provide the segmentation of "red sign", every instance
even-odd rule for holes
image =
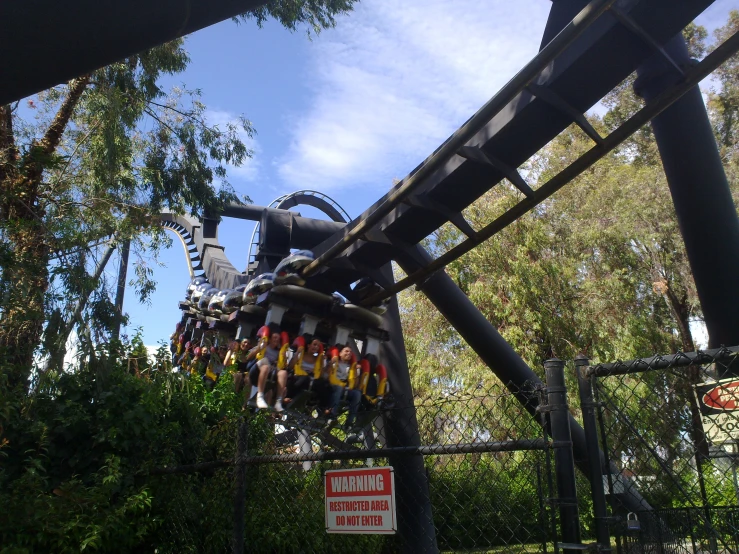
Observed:
[[[703,396],[703,403],[709,408],[721,410],[735,410],[739,409],[739,381],[733,381],[729,382],[725,382],[714,387]]]
[[[708,383],[702,383],[694,385],[696,396],[700,410],[704,432],[709,442],[715,445],[719,445],[731,442],[739,442],[739,381],[736,377]]]
[[[326,509],[325,514],[327,533],[393,534],[397,529],[395,504],[394,473],[392,467],[380,467],[327,471],[324,476]]]

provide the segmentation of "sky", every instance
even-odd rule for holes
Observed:
[[[224,123],[244,114],[258,131],[248,142],[255,154],[244,166],[230,169],[229,180],[239,195],[249,196],[256,205],[267,205],[282,194],[307,189],[322,191],[334,199],[354,218],[424,159],[523,67],[537,53],[551,3],[547,0],[362,0],[349,15],[339,17],[335,28],[309,38],[304,30],[291,33],[275,22],[267,22],[260,30],[255,24],[226,21],[190,35],[185,42],[192,61],[185,72],[164,82],[167,87],[181,85],[201,89],[211,123]],[[130,318],[126,333],[142,327],[145,344],[153,345],[169,336],[181,315],[176,305],[183,297],[189,278],[181,244],[175,240],[171,248],[144,262],[153,268],[158,287],[149,305],[139,303],[131,287],[127,289],[124,309]],[[219,239],[230,261],[239,269],[245,269],[253,223],[225,218],[219,229]],[[731,9],[739,9],[739,0],[718,0],[696,21],[711,30],[724,23]],[[299,207],[298,211],[308,217],[319,215],[311,208]],[[108,266],[112,277],[119,266],[115,258]]]

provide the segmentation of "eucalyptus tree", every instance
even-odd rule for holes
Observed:
[[[7,386],[18,391],[25,387],[49,312],[59,321],[60,312],[69,309],[64,299],[90,290],[98,283],[91,283],[87,271],[92,253],[88,245],[107,238],[122,240],[148,233],[148,245],[156,246],[163,239],[152,217],[163,209],[200,214],[236,198],[226,178],[228,164],[238,166],[251,154],[242,137],[254,133],[250,123],[244,116],[221,127],[210,123],[198,89],[177,88],[167,93],[160,84],[162,76],[180,74],[189,63],[183,40],[175,40],[75,79],[27,100],[24,112],[36,111],[35,122],[23,121],[19,104],[0,106],[0,288],[0,357]],[[335,25],[335,16],[350,10],[354,0],[277,0],[237,20],[255,18],[258,24],[273,16],[289,29],[306,27],[309,33]],[[109,303],[106,294],[99,294],[95,308],[103,320]],[[144,295],[152,290],[145,269],[141,268]]]

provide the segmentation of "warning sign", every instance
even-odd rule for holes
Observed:
[[[710,383],[703,383],[695,385],[695,391],[700,409],[704,432],[708,441],[715,445],[719,445],[729,442],[736,442],[739,437],[739,379],[733,378]]]
[[[324,476],[325,492],[325,511],[326,529],[328,533],[381,534],[392,534],[396,532],[397,526],[395,503],[394,474],[392,467],[381,467],[327,471]]]

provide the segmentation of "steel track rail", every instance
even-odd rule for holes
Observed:
[[[383,300],[422,281],[427,277],[464,255],[502,230],[558,191],[620,145],[629,137],[675,102],[739,51],[739,31],[729,38],[698,64],[687,69],[682,80],[672,87],[666,90],[610,134],[603,139],[602,143],[593,147],[546,183],[534,191],[533,196],[522,201],[477,232],[475,236],[468,238],[422,268],[401,280],[384,291],[366,299],[365,304],[372,304]]]
[[[386,196],[381,205],[365,219],[361,221],[336,243],[304,269],[303,274],[306,278],[316,273],[320,268],[336,258],[377,224],[414,191],[424,183],[426,178],[438,170],[477,134],[489,121],[506,107],[530,84],[604,13],[614,4],[616,0],[593,0],[510,81],[427,159],[416,172],[411,175],[400,185]]]

